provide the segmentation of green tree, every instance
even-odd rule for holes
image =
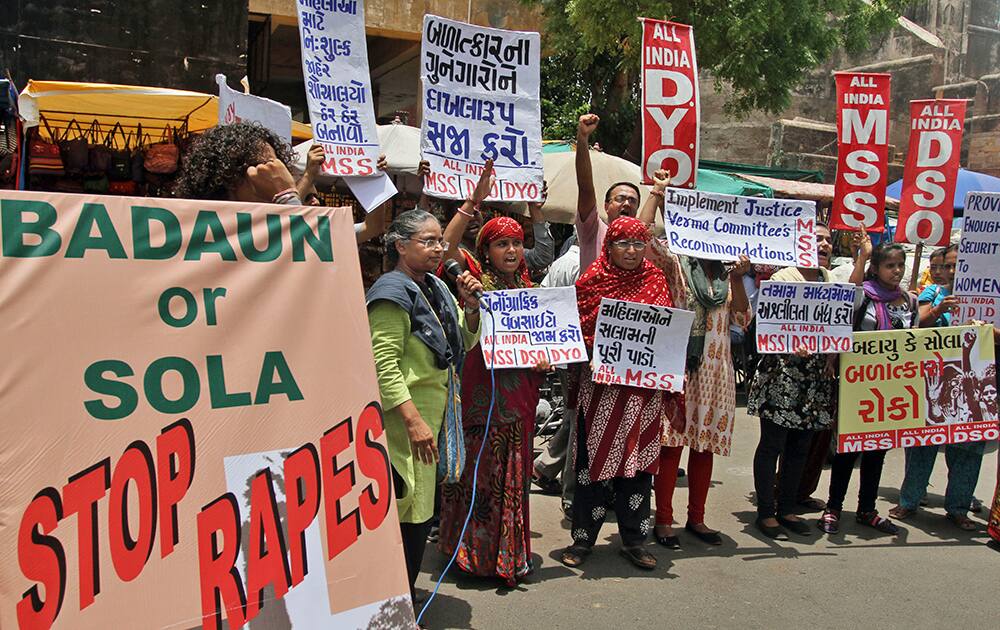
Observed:
[[[543,125],[547,138],[573,138],[579,110],[592,111],[603,118],[595,139],[608,151],[637,161],[641,26],[636,17],[669,19],[694,26],[699,68],[710,72],[718,86],[727,86],[730,96],[726,105],[728,113],[738,116],[754,110],[776,113],[788,106],[793,89],[812,70],[827,60],[840,47],[853,54],[870,46],[873,39],[889,31],[909,0],[524,0],[541,6],[544,15],[543,44],[549,56],[542,63]]]

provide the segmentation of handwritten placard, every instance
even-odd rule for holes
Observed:
[[[624,385],[675,392],[683,392],[687,344],[694,317],[692,312],[659,306],[602,298],[596,326],[593,357],[593,381],[599,383]]]
[[[540,101],[540,38],[538,33],[511,31],[476,26],[431,15],[424,16],[421,56],[423,115],[421,134],[421,153],[430,163],[430,174],[423,179],[427,195],[451,199],[465,199],[474,190],[486,159],[494,159],[495,183],[487,199],[505,201],[540,201],[543,182]]]
[[[370,78],[365,32],[364,4],[359,0],[297,0],[297,8],[303,71],[309,114],[315,141],[323,146],[326,156],[322,172],[336,176],[377,176],[377,160],[380,153]]]
[[[758,352],[764,354],[794,353],[797,348],[803,348],[813,353],[832,353],[849,352],[852,348],[854,305],[857,287],[852,284],[809,282],[791,282],[763,281],[761,285],[756,308],[757,333],[756,338]]]
[[[487,292],[483,295],[493,315],[483,313],[481,346],[487,368],[514,368],[533,367],[543,361],[556,365],[587,361],[587,354],[581,331],[575,285],[570,287],[505,290]]]

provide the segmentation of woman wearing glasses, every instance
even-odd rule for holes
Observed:
[[[379,385],[405,556],[411,593],[421,562],[434,509],[438,454],[437,441],[448,406],[449,391],[457,387],[457,371],[466,352],[477,343],[479,326],[479,303],[472,295],[483,286],[466,272],[457,281],[462,310],[443,281],[434,275],[448,246],[443,238],[440,223],[430,214],[419,209],[401,213],[391,225],[385,237],[386,254],[396,267],[379,278],[366,295],[373,350]]]
[[[482,350],[478,347],[469,352],[462,369],[462,424],[466,462],[456,483],[445,483],[442,488],[440,536],[440,549],[449,556],[459,547],[456,563],[462,570],[478,576],[497,576],[511,587],[531,570],[529,503],[535,414],[540,395],[541,373],[550,369],[546,362],[529,369],[496,369],[492,377],[485,364]],[[477,235],[474,254],[460,252],[458,246],[470,220],[475,217],[478,203],[488,195],[493,162],[488,161],[472,199],[463,203],[447,226],[445,237],[451,243],[446,256],[469,268],[467,272],[480,281],[486,291],[526,288],[532,287],[524,252],[524,233],[519,223],[511,217],[498,217],[486,222]],[[459,541],[472,497],[474,483],[476,488],[475,507],[463,538]],[[475,460],[485,439],[486,443],[476,477]],[[487,435],[491,395],[495,390],[494,405]]]
[[[626,386],[594,383],[590,367],[584,364],[576,387],[577,431],[575,454],[577,485],[572,506],[572,545],[562,551],[561,562],[570,567],[579,567],[590,553],[605,519],[607,503],[614,494],[614,507],[622,543],[621,554],[639,568],[649,570],[656,568],[656,558],[642,547],[649,531],[650,496],[653,476],[658,468],[664,399],[668,396],[663,391]],[[647,226],[633,217],[619,217],[609,225],[601,254],[576,283],[582,331],[588,350],[592,352],[600,302],[603,297],[661,306],[673,306],[665,274],[643,258],[650,236]]]

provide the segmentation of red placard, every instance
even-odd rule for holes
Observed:
[[[949,244],[954,211],[953,203],[958,173],[966,104],[964,99],[910,101],[911,131],[900,204],[898,223],[895,242],[941,246]]]
[[[857,231],[863,229],[869,232],[884,232],[885,194],[887,182],[890,83],[891,75],[866,73],[836,73],[837,103],[838,162],[831,222],[831,228]]]
[[[680,188],[695,188],[699,149],[700,100],[693,30],[689,25],[641,18],[643,25],[642,76],[643,183],[651,185],[653,173],[658,169],[667,169],[671,174],[671,185]]]

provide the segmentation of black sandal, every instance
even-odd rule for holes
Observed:
[[[574,568],[581,566],[584,562],[591,552],[591,548],[574,544],[563,550],[560,559],[563,564],[569,567]]]
[[[656,568],[657,562],[655,557],[640,546],[634,547],[622,547],[619,552],[634,565],[638,568],[645,570],[652,570]]]
[[[677,550],[681,549],[680,539],[675,534],[670,536],[655,536],[655,540],[658,544],[670,549]]]
[[[811,527],[803,520],[793,520],[780,516],[776,518],[780,525],[796,534],[803,536],[809,536],[811,533]]]
[[[716,531],[702,532],[696,529],[689,523],[685,525],[685,529],[706,544],[718,546],[724,544],[719,532]]]

